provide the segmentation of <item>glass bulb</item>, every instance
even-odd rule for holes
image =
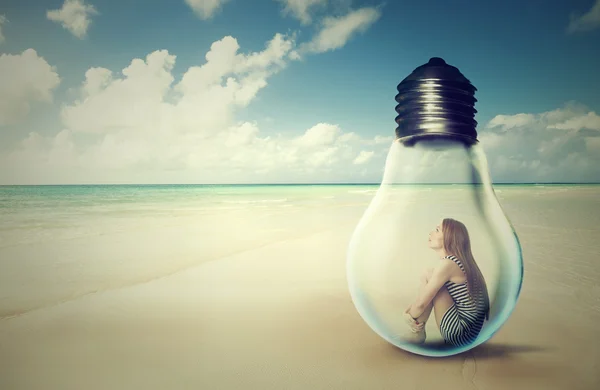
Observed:
[[[397,140],[392,145],[387,158],[383,181],[353,234],[348,251],[347,274],[351,296],[360,315],[373,330],[387,341],[407,351],[428,356],[447,356],[463,352],[489,340],[508,318],[516,304],[522,283],[523,267],[520,244],[494,193],[483,151],[478,144],[468,145],[458,141],[438,139],[424,140],[409,147]],[[457,346],[446,343],[442,337],[433,310],[426,324],[426,341],[422,344],[416,344],[405,338],[410,335],[410,329],[403,316],[405,309],[415,301],[423,273],[439,263],[440,257],[429,245],[428,236],[446,217],[462,222],[467,229],[473,256],[485,280],[490,301],[489,316],[475,340],[465,345]]]
[[[417,121],[408,121],[413,126],[407,129],[398,128],[396,140],[392,144],[388,154],[382,183],[354,232],[348,249],[347,276],[352,300],[361,317],[377,334],[390,343],[406,351],[427,356],[449,356],[466,351],[490,339],[506,321],[516,305],[523,279],[523,265],[521,249],[518,238],[495,196],[484,152],[476,139],[474,129],[459,134],[450,126],[440,128],[414,125]],[[452,321],[465,321],[465,302],[453,301],[454,306],[463,310],[452,319],[449,313],[436,312],[434,307],[425,325],[425,340],[417,341],[405,316],[406,308],[415,303],[424,282],[422,276],[445,260],[444,255],[470,258],[461,260],[467,266],[472,258],[482,276],[489,303],[488,317],[480,329],[468,327],[473,337],[461,343],[451,339],[448,332],[441,332],[437,321],[446,316],[445,331],[452,327]],[[466,228],[467,235],[454,236],[451,230],[443,232],[445,238],[458,240],[468,248],[473,257],[451,251],[444,241],[435,242],[436,226],[443,230],[445,218],[458,221]],[[421,113],[430,105],[426,98],[420,101]],[[457,287],[445,282],[439,292]],[[447,65],[440,59],[432,59],[434,66]],[[471,297],[483,297],[469,289]],[[398,117],[397,123],[406,123],[405,118]],[[402,103],[402,97],[397,96],[396,100]],[[466,282],[470,289],[474,283]],[[404,109],[396,107],[399,114]],[[448,281],[459,284],[461,280]],[[430,232],[434,240],[429,240]]]

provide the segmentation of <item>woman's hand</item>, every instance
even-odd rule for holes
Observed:
[[[418,318],[423,314],[424,310],[419,310],[415,305],[415,309],[413,309],[413,306],[416,304],[414,303],[413,303],[406,309],[405,314],[408,314],[413,321],[415,321],[416,324],[420,324],[417,319]]]

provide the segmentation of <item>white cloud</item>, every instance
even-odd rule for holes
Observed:
[[[77,134],[66,129],[53,137],[43,137],[34,132],[8,155],[0,156],[0,162],[16,168],[13,172],[0,172],[0,182],[17,183],[174,183],[299,182],[322,182],[351,181],[357,179],[353,171],[347,168],[356,158],[357,151],[370,140],[359,138],[353,142],[341,140],[343,133],[332,141],[328,138],[311,146],[298,144],[298,139],[315,135],[308,130],[299,137],[262,136],[256,123],[243,122],[230,125],[211,137],[201,134],[159,134],[155,131],[144,136],[124,132],[104,135],[96,142],[89,146],[77,141]],[[362,165],[377,178],[383,165],[387,147],[381,149],[376,156],[374,152],[370,158],[362,152]]]
[[[325,6],[327,4],[327,0],[276,0],[285,5],[283,10],[283,14],[286,15],[290,14],[299,20],[302,24],[306,25],[312,23],[312,18],[310,13],[316,8]]]
[[[186,4],[188,4],[200,19],[207,20],[213,17],[221,8],[228,0],[185,0]]]
[[[0,91],[0,126],[14,124],[25,117],[30,112],[30,101],[52,102],[52,90],[59,85],[60,79],[55,69],[48,64],[44,58],[38,56],[37,52],[32,49],[28,49],[19,55],[4,54],[0,55]]]
[[[377,135],[376,137],[375,135],[373,142],[376,144],[389,144],[396,138],[393,136],[381,136]]]
[[[207,136],[217,132],[232,122],[235,109],[249,104],[260,90],[266,86],[268,77],[283,69],[289,61],[289,55],[294,45],[293,39],[277,33],[263,51],[246,55],[238,52],[239,46],[236,39],[227,37],[213,43],[203,65],[190,67],[177,84],[173,85],[174,78],[171,72],[175,63],[175,57],[164,50],[155,52],[147,56],[146,60],[136,59],[123,71],[124,78],[115,78],[109,69],[97,68],[89,69],[82,87],[82,98],[70,106],[64,108],[62,114],[64,125],[77,132],[100,133],[126,131],[161,126],[166,127],[160,131],[196,132],[200,130]],[[167,98],[169,94],[176,97],[176,104],[169,103]],[[92,122],[88,118],[98,118]]]
[[[388,133],[363,137],[334,123],[321,122],[316,118],[314,127],[293,129],[296,133],[263,134],[259,123],[238,118],[239,111],[255,100],[260,90],[268,85],[269,79],[295,60],[296,45],[295,37],[276,34],[260,52],[242,53],[236,38],[226,37],[213,43],[202,64],[189,67],[180,78],[173,74],[176,57],[165,50],[154,51],[144,58],[135,59],[124,69],[90,68],[84,75],[77,100],[64,106],[61,113],[63,126],[50,136],[33,131],[9,152],[0,155],[0,165],[12,170],[0,170],[0,183],[153,183],[346,182],[358,180],[379,181],[394,136]],[[600,133],[597,114],[577,103],[568,103],[563,107],[549,112],[496,116],[480,133],[480,139],[487,153],[494,181],[600,181]],[[15,92],[0,98],[0,113],[27,112],[31,100],[51,100],[51,91],[60,81],[53,69],[30,49],[19,56],[0,56],[0,76],[11,74],[6,80],[22,87],[12,87],[1,93]],[[432,156],[429,165],[450,164],[442,156],[436,159]],[[30,76],[25,69],[35,69]]]
[[[294,140],[296,144],[302,147],[328,146],[333,144],[340,134],[341,130],[339,126],[325,123],[319,123],[306,131],[304,135]]]
[[[358,165],[364,164],[370,160],[374,155],[374,151],[361,151],[358,156],[354,159],[353,164]]]
[[[599,27],[600,25],[600,0],[596,0],[590,10],[585,13],[581,15],[576,14],[572,14],[570,18],[570,22],[567,28],[567,33],[573,33],[583,31],[589,31]]]
[[[595,113],[576,103],[569,102],[562,108],[538,114],[499,115],[493,118],[483,131],[479,132],[479,138],[488,155],[490,168],[496,181],[527,182],[552,181],[600,181],[600,155],[597,150],[600,145],[600,117]]]
[[[110,70],[102,68],[91,68],[85,73],[86,79],[81,87],[82,96],[86,97],[91,96],[98,94],[101,90],[108,86],[112,80],[112,73]]]
[[[2,28],[5,23],[9,21],[8,20],[5,16],[0,14],[0,44],[4,42],[5,40],[5,38],[3,34]]]
[[[295,135],[264,135],[257,122],[237,121],[234,114],[240,106],[235,99],[235,91],[241,84],[231,84],[237,74],[217,75],[200,90],[190,91],[194,95],[222,88],[229,93],[214,95],[230,114],[224,119],[208,118],[213,107],[205,111],[202,106],[180,106],[187,94],[171,95],[183,81],[174,84],[171,73],[174,57],[162,50],[151,54],[144,60],[133,60],[128,72],[129,76],[119,79],[106,70],[90,69],[82,86],[82,104],[92,104],[91,96],[112,93],[115,106],[126,106],[139,113],[126,116],[109,105],[93,105],[98,110],[88,112],[89,127],[97,126],[94,141],[86,143],[80,133],[90,131],[65,122],[65,128],[55,136],[45,137],[33,132],[12,152],[0,157],[2,166],[19,167],[13,172],[0,172],[0,182],[25,183],[94,183],[113,182],[151,183],[324,182],[364,180],[376,182],[380,179],[393,136],[377,135],[365,138],[330,123],[319,123]],[[493,181],[498,182],[595,181],[600,180],[600,131],[588,128],[586,118],[595,118],[596,114],[572,104],[556,110],[531,115],[534,120],[505,132],[501,127],[480,131],[479,137],[487,155]],[[438,165],[452,171],[452,162],[443,153],[422,158],[421,170],[429,172]],[[141,93],[152,97],[140,110],[136,105]],[[403,166],[404,174],[413,177],[418,167]],[[243,66],[230,56],[230,69]],[[560,123],[572,123],[567,130],[556,128]],[[106,117],[113,117],[116,122],[102,124]],[[505,116],[506,123],[514,124],[517,119]],[[223,46],[215,45],[213,50],[224,50]],[[213,53],[209,58],[223,58]]]
[[[501,134],[490,132],[480,132],[478,135],[478,139],[482,145],[487,148],[494,148],[501,144],[502,140],[503,139]]]
[[[512,129],[510,128],[525,126],[534,122],[534,115],[530,114],[520,113],[522,114],[510,115],[497,115],[488,123],[487,128],[495,128],[500,127],[505,130]]]
[[[237,40],[227,36],[212,45],[204,64],[188,68],[179,81],[172,75],[176,57],[164,50],[155,51],[142,59],[135,59],[121,72],[100,68],[89,68],[80,87],[80,98],[62,109],[63,129],[54,136],[46,136],[33,132],[9,153],[0,156],[0,165],[15,167],[13,171],[0,172],[0,182],[19,183],[190,182],[274,182],[352,180],[354,174],[342,168],[351,165],[365,145],[376,145],[367,165],[367,155],[362,155],[364,168],[379,173],[388,145],[378,143],[381,137],[365,139],[352,132],[345,132],[336,124],[318,123],[305,131],[296,128],[297,133],[287,136],[262,134],[258,123],[237,120],[236,113],[255,99],[258,91],[266,86],[270,77],[283,69],[292,59],[295,43],[291,37],[276,34],[261,52],[240,54]]]
[[[337,17],[328,17],[323,20],[320,31],[315,35],[311,41],[303,46],[302,50],[315,53],[321,53],[341,48],[354,36],[358,33],[366,31],[369,27],[379,19],[381,12],[379,7],[367,7],[347,13],[345,16]]]
[[[588,109],[583,105],[571,101],[566,103],[564,107],[560,108],[550,111],[542,113],[538,115],[538,120],[550,125],[565,121],[571,118],[582,116],[588,114]]]
[[[566,130],[574,130],[587,129],[596,130],[600,131],[600,117],[594,112],[590,112],[584,115],[573,117],[561,123],[549,125],[549,128],[561,129]]]
[[[91,22],[91,16],[97,14],[96,8],[92,5],[85,4],[84,0],[65,0],[61,9],[47,11],[47,18],[52,21],[59,23],[76,37],[80,39],[84,38],[86,35]]]
[[[350,142],[355,142],[360,140],[360,136],[352,132],[348,132],[350,133],[344,133],[340,135],[339,136],[337,140],[339,141],[337,142],[345,142],[343,143]]]
[[[173,81],[173,77],[170,72],[174,64],[175,57],[163,50],[154,52],[147,56],[146,60],[134,59],[129,66],[122,71],[124,78],[114,78],[112,72],[107,69],[99,68],[91,68],[86,73],[86,78],[81,87],[82,98],[72,105],[64,107],[62,111],[63,124],[69,129],[76,132],[93,133],[100,133],[117,132],[129,129],[143,129],[150,118],[157,120],[158,116],[164,107],[162,103]]]

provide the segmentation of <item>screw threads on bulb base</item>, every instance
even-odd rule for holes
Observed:
[[[398,104],[395,108],[398,115],[395,119],[398,126],[396,130],[396,139],[408,145],[423,139],[436,138],[453,139],[470,145],[478,142],[476,129],[477,123],[474,118],[476,111],[474,107],[476,100],[474,94],[477,89],[465,78],[457,68],[449,65],[441,58],[434,57],[427,63],[417,68],[397,86],[398,93],[395,98]]]

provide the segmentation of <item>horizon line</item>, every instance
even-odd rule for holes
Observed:
[[[19,186],[130,186],[134,185],[143,186],[170,186],[174,185],[203,186],[266,186],[270,185],[275,186],[306,185],[380,185],[384,183],[378,182],[368,182],[362,183],[352,182],[338,183],[334,182],[322,183],[294,183],[289,183],[91,183],[47,184],[0,184],[0,187]],[[491,185],[532,185],[565,184],[575,185],[580,184],[600,184],[600,182],[492,182]],[[396,185],[480,185],[483,183],[445,183],[386,183]]]

